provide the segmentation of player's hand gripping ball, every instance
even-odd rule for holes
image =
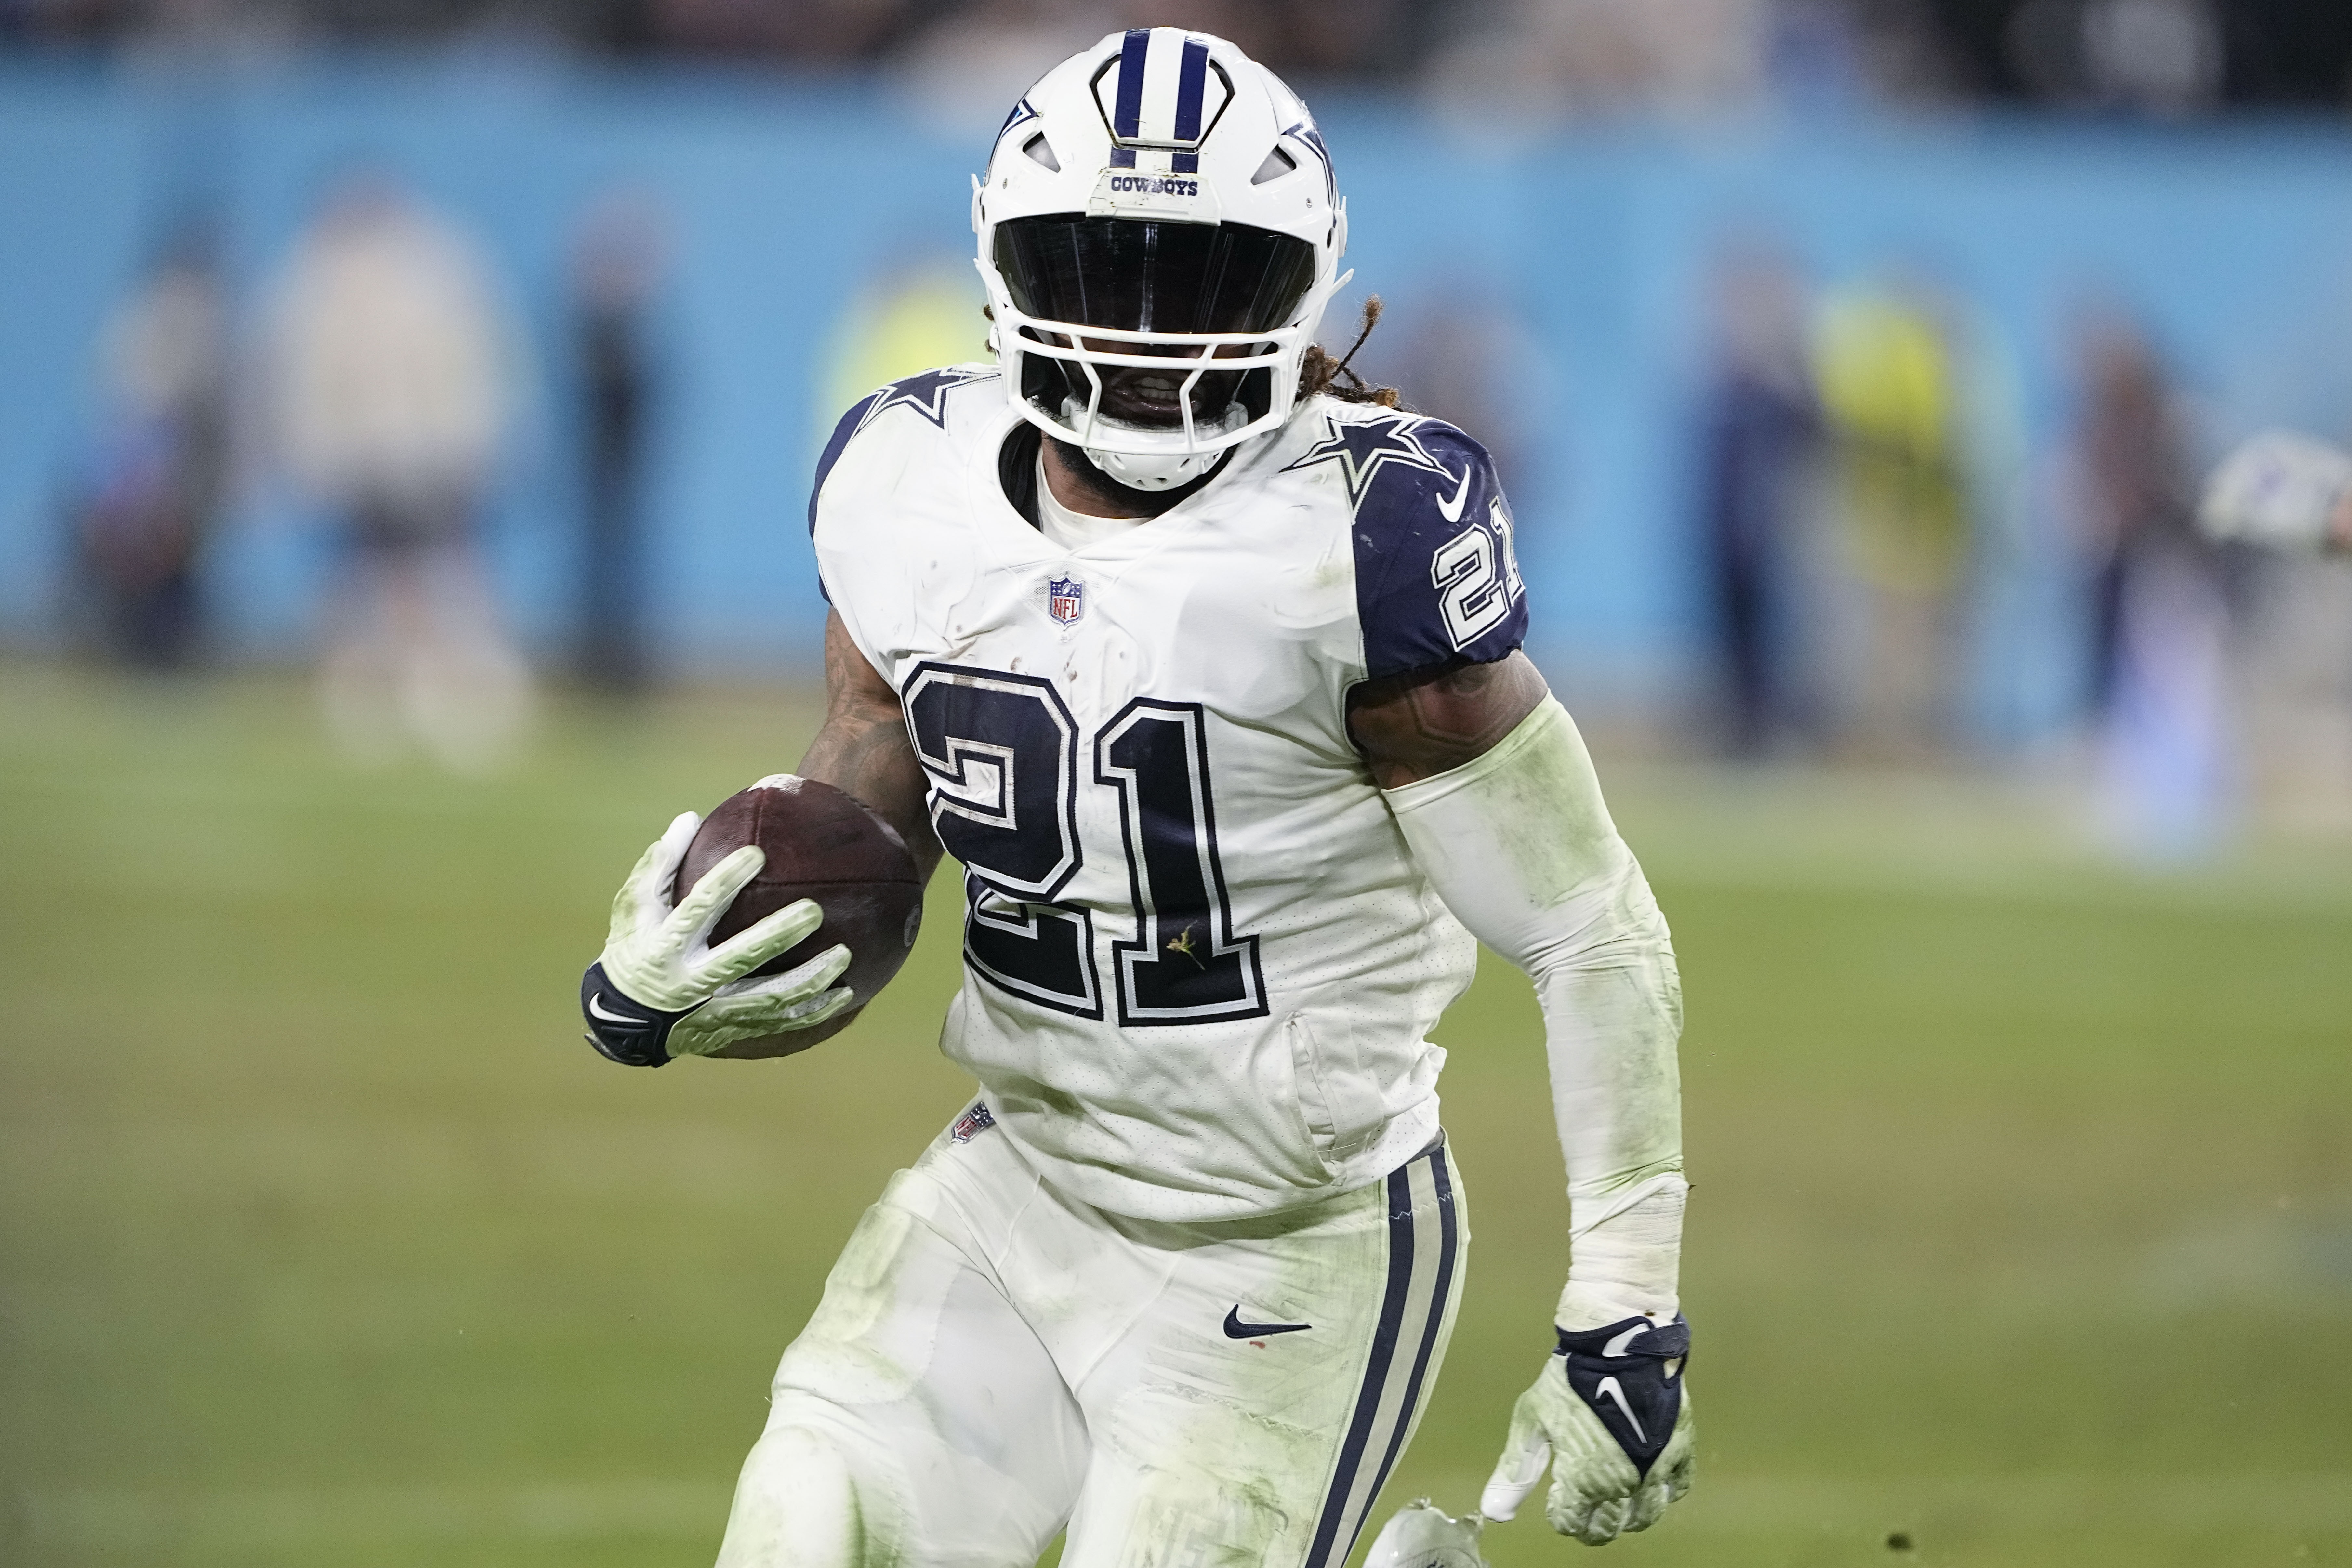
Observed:
[[[583,983],[591,1042],[608,1058],[629,1065],[659,1066],[677,1055],[791,1055],[834,1033],[901,967],[919,930],[923,883],[898,834],[850,797],[817,781],[776,774],[728,799],[706,820],[684,813],[641,858],[615,900],[607,946]]]
[[[1690,1347],[1687,1323],[1679,1315],[1668,1325],[1638,1317],[1578,1334],[1558,1330],[1559,1349],[1515,1406],[1504,1452],[1482,1495],[1480,1512],[1489,1520],[1508,1521],[1541,1479],[1549,1459],[1553,1478],[1545,1512],[1554,1530],[1589,1544],[1604,1544],[1622,1533],[1648,1529],[1690,1486],[1695,1447],[1691,1406],[1681,1377]]]
[[[840,944],[853,955],[842,978],[860,1006],[897,975],[916,943],[922,911],[923,879],[898,833],[848,794],[820,781],[777,773],[723,801],[698,829],[677,870],[672,891],[677,900],[747,846],[763,852],[764,864],[737,890],[711,931],[715,940],[728,941],[788,909],[814,900],[822,909],[823,921],[798,946],[783,951],[751,972],[755,975],[782,974]]]

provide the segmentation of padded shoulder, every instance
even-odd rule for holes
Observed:
[[[966,364],[933,369],[887,384],[857,402],[839,420],[818,460],[813,480],[808,512],[809,527],[814,534],[820,499],[826,480],[854,440],[869,429],[887,426],[891,418],[921,419],[944,434],[951,414],[963,415],[976,393],[956,394],[972,383],[992,380],[998,373],[990,365]]]
[[[817,461],[813,479],[807,510],[808,525],[813,537],[816,527],[818,502],[825,482],[851,440],[861,427],[876,403],[887,394],[887,388],[868,395],[845,412],[837,423]]]
[[[1515,555],[1511,516],[1488,453],[1477,441],[1444,421],[1384,410],[1349,410],[1327,416],[1329,436],[1291,466],[1330,460],[1340,467],[1351,495],[1358,606],[1368,679],[1441,665],[1459,658],[1484,663],[1503,658],[1521,645],[1527,629],[1525,590]]]

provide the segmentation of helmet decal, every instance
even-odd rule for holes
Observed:
[[[1114,143],[1111,166],[1134,169],[1138,150],[1165,151],[1171,155],[1166,173],[1197,174],[1200,147],[1234,94],[1223,68],[1213,65],[1207,42],[1176,28],[1135,28],[1125,33],[1116,62],[1107,62],[1093,80],[1093,90]]]
[[[1024,97],[1015,104],[997,134],[1000,140],[1015,126],[1026,121],[1040,118],[1038,112],[1032,105],[1027,98]]]
[[[1336,169],[1327,145],[1311,121],[1303,120],[1286,130],[1282,134],[1286,138],[1295,139],[1312,151],[1323,169],[1328,198],[1337,203]]]

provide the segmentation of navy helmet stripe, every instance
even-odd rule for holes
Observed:
[[[1121,52],[1113,124],[1114,136],[1129,140],[1139,134],[1146,62],[1150,40],[1150,28],[1137,28],[1125,33]]]
[[[1171,154],[1171,174],[1197,174],[1199,169],[1199,157],[1197,153],[1175,153]]]
[[[1402,1450],[1440,1335],[1454,1275],[1458,1244],[1456,1214],[1445,1148],[1442,1145],[1428,1155],[1440,1225],[1439,1254],[1428,1319],[1423,1332],[1400,1412],[1371,1492],[1377,1498]]]
[[[1386,1288],[1366,1374],[1304,1568],[1333,1568],[1353,1542],[1339,1546],[1336,1539],[1348,1513],[1355,1481],[1384,1393],[1412,1285],[1414,1219],[1408,1163],[1387,1177],[1390,1253]]]
[[[1125,168],[1131,169],[1137,167],[1137,154],[1135,149],[1127,147],[1113,147],[1110,155],[1110,166],[1116,168]]]
[[[1177,100],[1172,139],[1179,142],[1195,142],[1200,136],[1208,54],[1207,47],[1198,40],[1188,38],[1183,45],[1179,73]]]

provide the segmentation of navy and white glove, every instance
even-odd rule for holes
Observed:
[[[1554,1530],[1590,1544],[1604,1544],[1622,1533],[1648,1529],[1690,1486],[1695,1444],[1691,1407],[1682,1378],[1691,1342],[1687,1321],[1678,1313],[1669,1324],[1637,1316],[1580,1333],[1558,1329],[1558,1350],[1514,1408],[1506,1448],[1482,1495],[1480,1512],[1490,1520],[1509,1521],[1550,1463],[1553,1478],[1545,1512]]]
[[[687,812],[645,852],[614,899],[606,947],[583,978],[582,1005],[593,1046],[606,1058],[626,1066],[660,1067],[677,1056],[708,1055],[736,1042],[809,1028],[829,1020],[855,1001],[851,990],[833,985],[852,962],[848,947],[838,945],[782,974],[749,979],[743,977],[803,941],[824,922],[818,904],[803,899],[774,912],[713,949],[709,933],[737,894],[764,866],[764,852],[755,846],[739,847],[701,878],[673,910],[669,889],[701,819]]]

